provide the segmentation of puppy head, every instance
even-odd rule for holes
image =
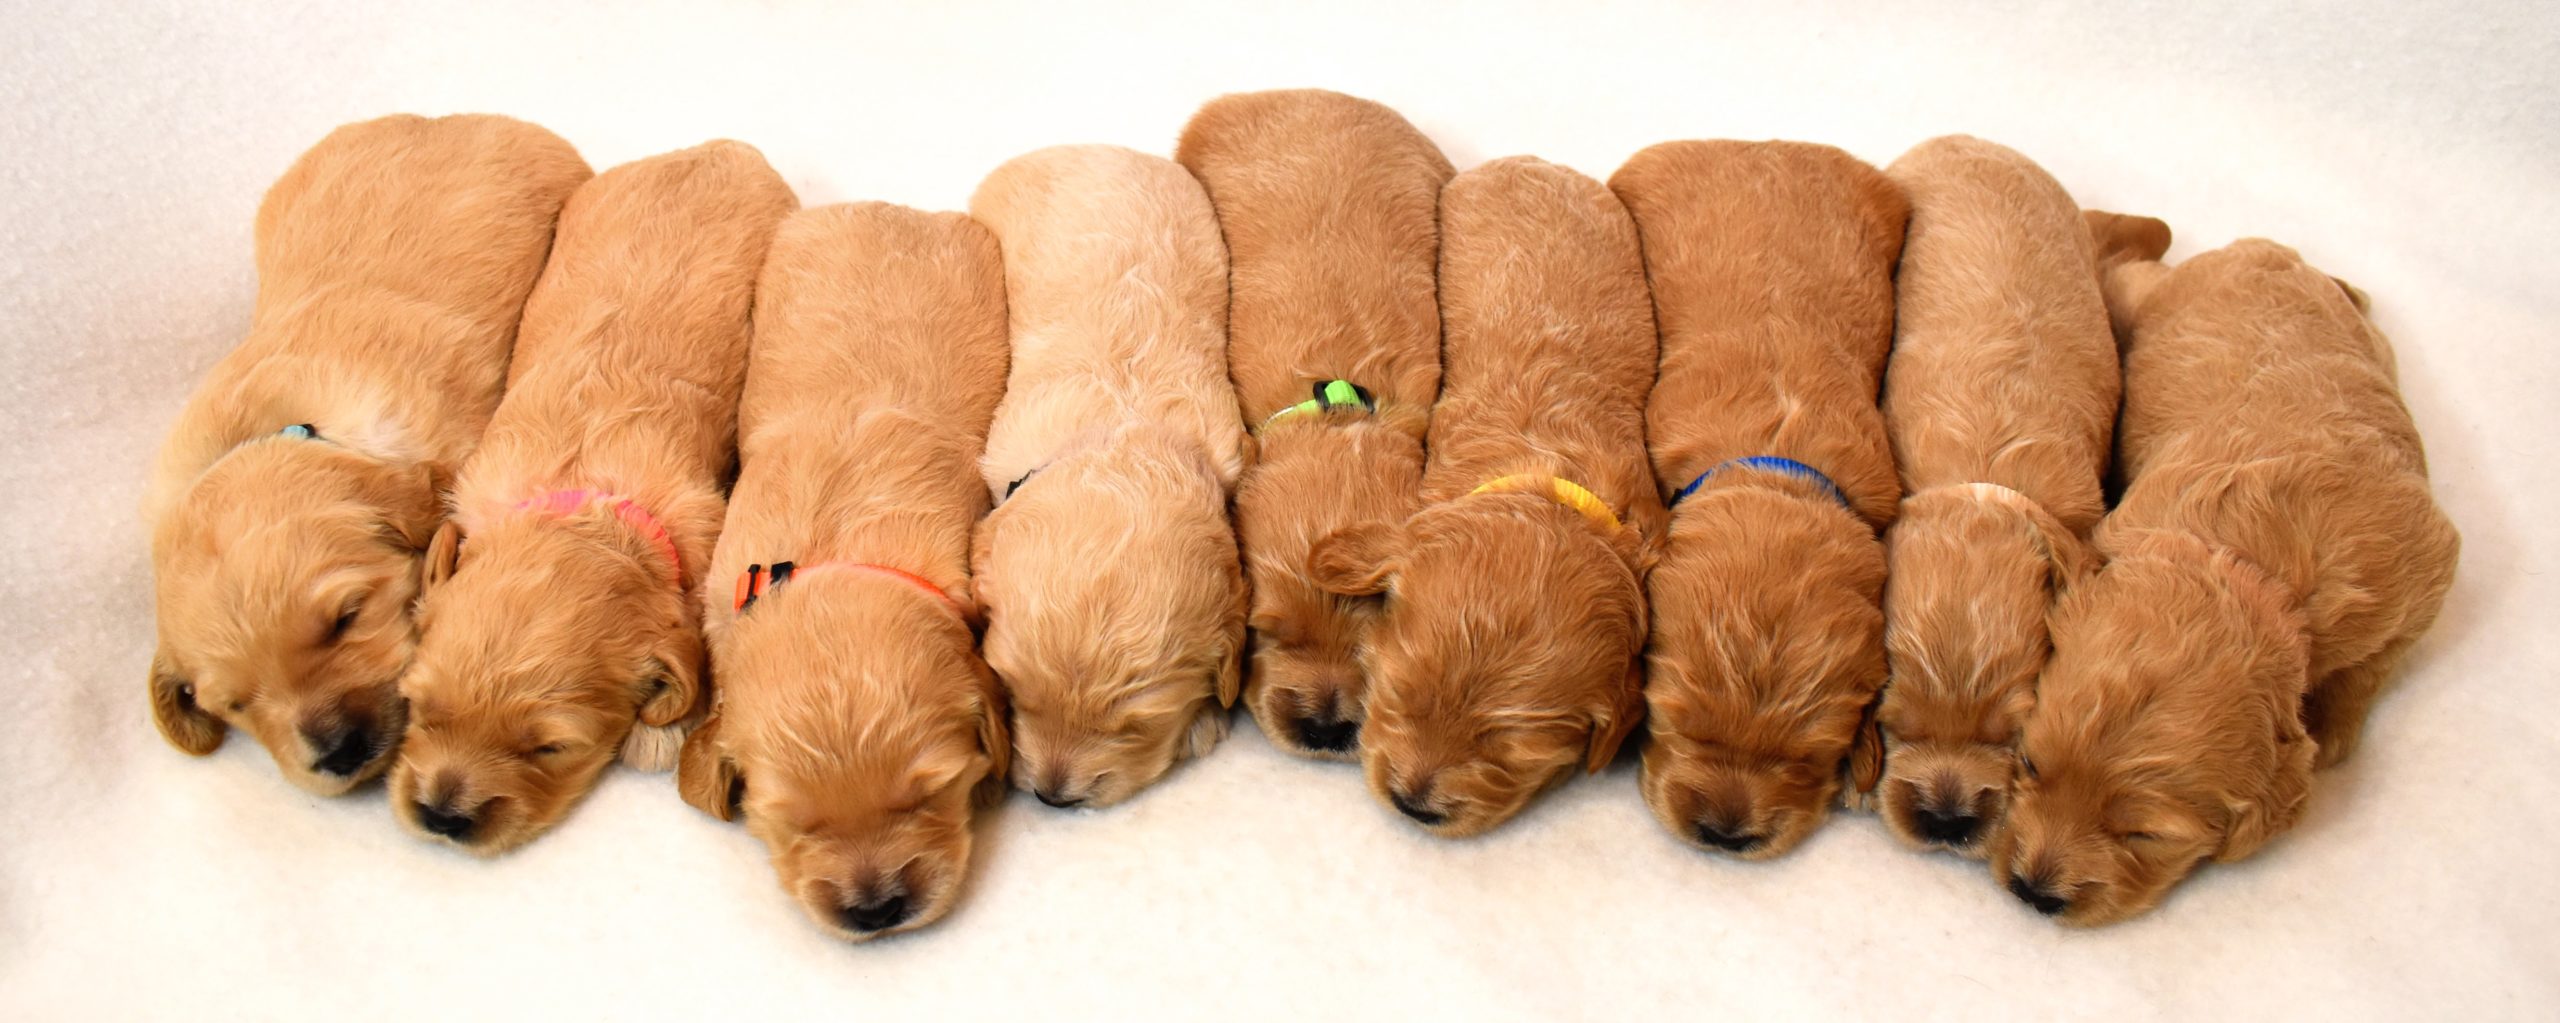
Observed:
[[[1196,443],[1167,431],[1135,426],[1038,470],[978,526],[973,560],[977,602],[985,609],[984,656],[1003,685],[1012,714],[1012,784],[1055,806],[1106,806],[1122,801],[1163,775],[1177,760],[1209,751],[1222,736],[1238,686],[1245,614],[1244,583],[1220,479]]]
[[[1481,833],[1513,817],[1535,795],[1579,766],[1595,771],[1609,763],[1642,714],[1638,667],[1646,606],[1636,566],[1643,554],[1632,529],[1610,534],[1541,496],[1485,493],[1426,508],[1402,524],[1366,522],[1320,539],[1310,557],[1313,576],[1327,591],[1348,596],[1384,594],[1384,604],[1368,640],[1371,692],[1359,750],[1366,780],[1377,796],[1437,835],[1459,837]]]
[[[1354,759],[1368,688],[1359,656],[1379,612],[1380,596],[1329,593],[1309,579],[1308,556],[1319,537],[1359,522],[1402,522],[1416,507],[1423,454],[1414,434],[1363,419],[1344,424],[1288,424],[1266,436],[1262,459],[1237,492],[1236,523],[1251,584],[1251,666],[1242,697],[1272,743],[1292,752],[1329,759]]]
[[[1876,795],[1887,828],[1909,844],[1980,855],[1982,840],[1998,828],[2015,768],[2014,737],[2031,709],[2049,646],[2046,618],[2055,596],[2093,569],[2093,557],[2084,544],[2029,499],[2005,488],[1976,484],[1923,491],[1904,502],[1900,517],[1886,538],[1885,639],[1890,677],[1876,717],[1885,770]]]
[[[1665,549],[1649,580],[1656,612],[1648,659],[1649,743],[1644,754],[1641,790],[1658,820],[1675,835],[1699,847],[1758,860],[1793,848],[1823,820],[1840,790],[1840,776],[1885,673],[1879,597],[1885,571],[1880,547],[1865,522],[1822,497],[1763,488],[1703,490],[1679,505]]]
[[[720,710],[688,736],[678,769],[678,789],[689,803],[721,819],[742,819],[768,850],[780,884],[818,925],[850,941],[927,926],[949,912],[968,873],[973,803],[1001,791],[1009,748],[993,676],[975,654],[971,626],[937,600],[902,581],[858,573],[805,571],[733,623],[719,647]]]
[[[2307,797],[2314,748],[2298,717],[2307,671],[2301,617],[2289,605],[2290,595],[2254,567],[2187,534],[2139,533],[2116,545],[2114,560],[2063,599],[2053,615],[2053,648],[2038,700],[2022,735],[2020,769],[2004,828],[1991,841],[1990,864],[1996,881],[2035,909],[2070,925],[2101,925],[2144,912],[2204,860],[2242,858],[2295,822]]]
[[[405,726],[397,682],[417,642],[410,609],[419,588],[419,558],[443,517],[435,471],[425,466],[384,464],[334,444],[278,438],[251,442],[213,466],[160,518],[153,537],[159,640],[148,682],[152,718],[170,744],[198,756],[219,747],[229,727],[242,727],[266,747],[287,780],[320,795],[339,794],[381,773]]]
[[[410,704],[409,726],[389,783],[396,817],[420,835],[486,855],[512,849],[554,825],[614,759],[636,720],[654,726],[673,725],[694,708],[703,655],[694,610],[667,578],[664,557],[652,543],[599,504],[563,516],[519,512],[498,517],[463,543],[454,526],[439,533],[427,557],[427,592],[420,605],[421,642],[400,689]]]

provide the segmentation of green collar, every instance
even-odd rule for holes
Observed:
[[[1313,398],[1281,409],[1264,420],[1257,429],[1257,433],[1268,430],[1274,423],[1296,414],[1318,414],[1336,408],[1356,408],[1366,413],[1375,413],[1376,403],[1371,392],[1347,380],[1335,379],[1314,383]]]

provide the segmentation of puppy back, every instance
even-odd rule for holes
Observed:
[[[804,209],[782,222],[757,285],[754,348],[740,416],[741,446],[749,454],[758,425],[771,416],[786,416],[813,397],[861,406],[899,406],[937,424],[948,424],[974,447],[982,446],[1003,387],[1009,356],[1001,256],[993,235],[966,215],[870,202]]]
[[[971,215],[996,235],[1003,254],[1013,354],[1007,392],[990,435],[987,472],[997,485],[1052,459],[1065,444],[1135,419],[1185,432],[1203,446],[1228,488],[1244,466],[1245,437],[1226,363],[1227,256],[1208,197],[1187,171],[1168,160],[1109,145],[1074,145],[1039,150],[1002,164],[983,181],[971,200]]]
[[[1368,388],[1384,403],[1424,409],[1439,390],[1440,332],[1436,294],[1438,193],[1454,171],[1437,147],[1396,112],[1375,102],[1313,89],[1234,94],[1208,102],[1185,127],[1175,158],[1199,179],[1215,207],[1231,260],[1230,361],[1246,419],[1255,422],[1306,398],[1310,382],[1341,377]]]
[[[1900,254],[1908,207],[1898,187],[1872,167],[1833,147],[1793,142],[1679,141],[1655,145],[1634,155],[1610,180],[1636,220],[1662,342],[1661,366],[1648,417],[1655,464],[1666,489],[1684,486],[1700,472],[1730,459],[1770,454],[1805,461],[1832,478],[1872,526],[1889,522],[1900,488],[1875,400],[1894,325],[1893,268]]]
[[[435,118],[396,115],[339,127],[299,158],[267,192],[257,216],[256,241],[261,310],[316,286],[347,285],[398,293],[481,324],[510,329],[545,257],[562,204],[592,173],[573,148],[553,133],[534,124],[494,115],[459,115]]]
[[[1912,203],[1910,225],[1897,276],[1897,331],[1882,403],[1907,491],[1968,482],[1994,482],[2025,494],[2076,534],[2084,535],[2105,509],[2100,483],[2109,453],[2120,387],[2116,349],[2099,289],[2092,239],[2068,193],[2036,164],[2013,150],[1974,137],[1948,136],[1919,144],[1887,169]]]

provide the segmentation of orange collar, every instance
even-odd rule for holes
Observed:
[[[827,562],[803,566],[787,560],[768,564],[752,564],[738,577],[733,599],[733,611],[743,613],[759,598],[778,585],[804,574],[829,570],[859,571],[885,576],[905,582],[927,593],[965,622],[970,618],[966,608],[946,591],[925,577],[897,568],[873,563]]]
[[[668,563],[668,583],[680,591],[684,587],[681,555],[669,532],[659,520],[630,498],[606,492],[582,488],[552,491],[516,504],[514,510],[538,512],[557,518],[566,518],[591,503],[604,505],[617,519],[652,542]]]

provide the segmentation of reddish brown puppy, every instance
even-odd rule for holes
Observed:
[[[1922,143],[1887,169],[1911,200],[1911,221],[1897,278],[1897,336],[1882,403],[1906,493],[1899,518],[1887,534],[1886,639],[1890,677],[1877,717],[1887,770],[1874,798],[1887,827],[1908,843],[1982,856],[1982,839],[1998,828],[2015,768],[2014,739],[2030,708],[2048,650],[2047,615],[2054,598],[2095,567],[2084,538],[2105,510],[2101,484],[2108,458],[2121,381],[2089,234],[2069,194],[2025,156],[1985,140],[1953,135]]]
[[[1893,269],[1901,248],[1907,209],[1899,189],[1872,168],[1835,148],[1797,143],[1672,142],[1637,153],[1611,180],[1637,220],[1662,338],[1662,361],[1649,412],[1653,470],[1676,501],[1666,544],[1650,582],[1654,611],[1648,662],[1649,735],[1641,789],[1661,824],[1686,842],[1748,858],[1773,857],[1795,846],[1826,817],[1884,675],[1880,598],[1885,566],[1875,531],[1893,518],[1899,490],[1876,400],[1893,326]],[[1875,762],[1869,746],[1859,782],[1872,782]]]
[[[1511,818],[1537,793],[1583,767],[1595,771],[1608,763],[1642,714],[1640,662],[1645,622],[1644,565],[1663,513],[1644,455],[1642,405],[1653,380],[1654,340],[1634,226],[1606,187],[1567,168],[1524,157],[1495,161],[1457,176],[1443,193],[1441,276],[1446,386],[1432,419],[1422,509],[1406,521],[1348,526],[1320,540],[1311,555],[1318,585],[1345,596],[1386,595],[1366,664],[1372,687],[1360,751],[1368,783],[1380,799],[1441,836],[1477,834]]]
[[[1251,648],[1242,698],[1274,745],[1303,755],[1351,760],[1364,714],[1366,682],[1358,659],[1379,601],[1327,593],[1309,579],[1307,554],[1317,537],[1355,522],[1401,522],[1418,504],[1428,412],[1440,383],[1440,326],[1436,294],[1438,193],[1453,171],[1432,143],[1392,110],[1375,103],[1323,90],[1291,90],[1225,96],[1204,106],[1185,129],[1176,158],[1199,178],[1215,206],[1231,257],[1229,366],[1246,421],[1258,425],[1260,458],[1239,483],[1234,514],[1251,587]]]
[[[2052,619],[2052,656],[2021,740],[2022,768],[2007,825],[1990,852],[1994,878],[2034,909],[2073,925],[2107,924],[2146,911],[2201,863],[2246,858],[2299,820],[2314,767],[2340,761],[2354,749],[2373,701],[2434,618],[2452,579],[2460,539],[2430,497],[2420,439],[2398,394],[2390,346],[2366,316],[2362,296],[2271,241],[2248,239],[2170,268],[2156,261],[2168,239],[2164,227],[2093,213],[2092,226],[2109,245],[2107,295],[2123,341],[2125,398],[2118,452],[2128,488],[2094,537],[2108,565],[2064,598]]]

